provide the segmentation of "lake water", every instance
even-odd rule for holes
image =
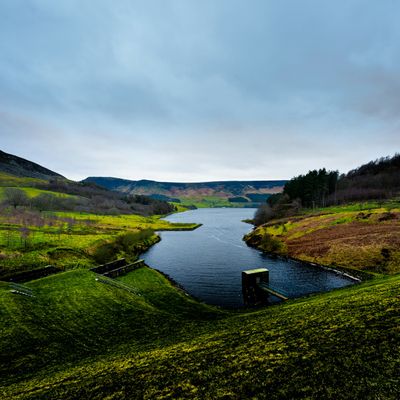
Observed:
[[[253,217],[255,209],[229,208],[215,208],[211,209],[199,209],[171,215],[165,219],[172,222],[194,222],[204,224],[199,228],[193,231],[160,232],[162,240],[141,256],[146,263],[170,276],[190,294],[207,303],[226,307],[235,308],[243,306],[241,276],[243,270],[258,268],[267,268],[270,272],[270,286],[277,290],[285,293],[290,297],[297,297],[317,292],[321,292],[345,286],[354,283],[349,279],[318,267],[308,266],[300,263],[272,258],[255,249],[249,247],[241,240],[245,234],[251,231],[252,226],[241,221]],[[271,297],[272,302],[278,300]]]

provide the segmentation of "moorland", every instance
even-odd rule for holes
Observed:
[[[36,168],[33,164],[20,164],[17,171],[9,169],[1,173],[2,191],[0,261],[0,397],[6,399],[133,399],[181,398],[240,399],[248,398],[269,399],[307,398],[320,399],[397,399],[400,395],[398,372],[400,361],[400,282],[398,255],[399,204],[394,183],[390,195],[380,195],[378,199],[367,198],[361,184],[358,191],[360,198],[338,200],[328,189],[307,192],[313,199],[291,198],[285,189],[279,199],[270,195],[270,203],[261,206],[254,220],[257,226],[250,237],[263,250],[327,265],[336,265],[366,272],[369,278],[357,285],[288,301],[283,304],[255,309],[227,310],[198,302],[156,270],[146,265],[112,280],[90,270],[93,266],[123,257],[130,261],[137,260],[141,252],[159,240],[156,231],[163,229],[195,229],[197,224],[171,224],[161,219],[161,215],[182,210],[161,200],[140,195],[131,197],[84,183],[73,182],[54,175],[32,176]],[[56,266],[56,272],[40,279],[15,281],[14,276],[49,264]],[[331,194],[336,204],[328,204]],[[326,171],[319,177],[331,175]]]

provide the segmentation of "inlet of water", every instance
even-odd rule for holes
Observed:
[[[174,222],[194,222],[203,224],[199,229],[190,232],[181,231],[160,233],[162,240],[142,256],[147,264],[167,274],[185,289],[190,294],[207,303],[227,307],[234,308],[243,307],[241,272],[248,269],[259,268],[267,268],[270,272],[270,283],[272,287],[287,294],[291,297],[297,297],[317,292],[322,292],[352,284],[351,280],[333,272],[295,262],[272,258],[263,254],[259,251],[249,247],[242,240],[243,236],[252,229],[252,226],[241,221],[253,217],[255,209],[237,208],[214,208],[212,209],[199,209],[171,215],[165,219]]]

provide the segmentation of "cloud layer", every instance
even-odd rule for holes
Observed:
[[[0,131],[2,148],[6,151],[34,160],[71,178],[79,179],[91,175],[116,176],[127,178],[187,181],[237,179],[282,179],[323,166],[345,171],[363,162],[400,150],[400,25],[396,22],[400,11],[399,2],[383,0],[376,4],[353,0],[338,2],[311,0],[292,1],[194,0],[144,1],[5,0],[0,3]]]

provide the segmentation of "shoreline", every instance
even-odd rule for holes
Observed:
[[[367,271],[357,270],[347,267],[340,266],[334,265],[325,265],[308,261],[302,260],[294,257],[282,255],[275,253],[271,252],[267,252],[263,250],[256,246],[250,244],[245,240],[243,239],[247,246],[251,247],[270,257],[276,258],[287,261],[292,261],[301,264],[322,269],[326,271],[330,271],[338,275],[340,275],[351,280],[355,283],[360,283],[374,278],[374,274]]]
[[[338,275],[348,278],[356,283],[360,283],[369,279],[367,278],[363,279],[353,275],[357,275],[354,270],[349,268],[334,266],[330,266],[316,263],[302,260],[300,259],[288,256],[283,256],[277,255],[273,253],[268,253],[261,251],[263,250],[257,249],[264,254],[281,259],[287,261],[291,261],[308,266],[315,267],[328,271],[332,272]]]
[[[166,232],[183,231],[189,231],[187,232],[193,231],[201,227],[204,224],[199,223],[192,227],[179,227],[172,229],[158,229],[154,232]]]

